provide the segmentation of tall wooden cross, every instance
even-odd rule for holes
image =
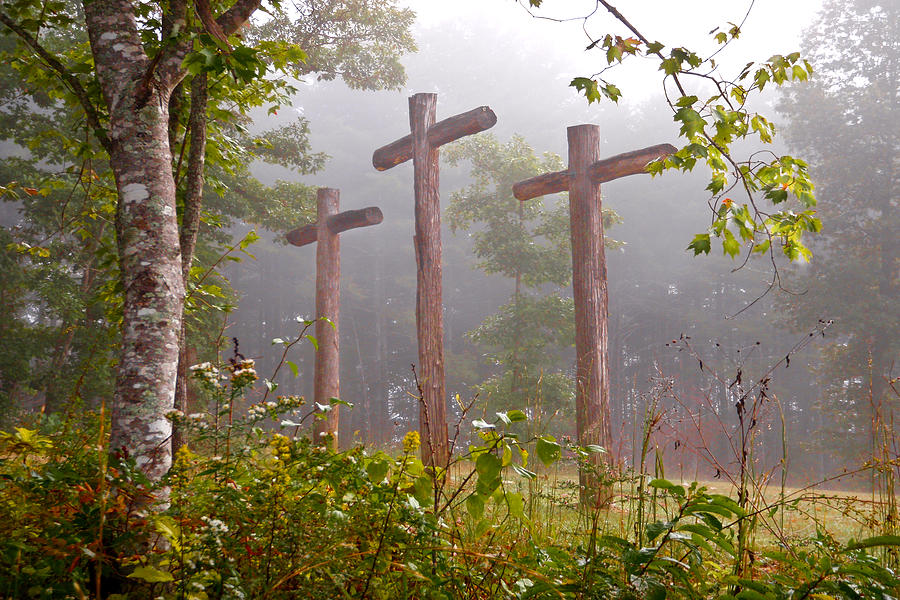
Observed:
[[[339,361],[340,263],[340,247],[338,235],[345,230],[378,224],[384,219],[381,210],[375,207],[339,212],[340,196],[338,189],[320,187],[317,191],[317,222],[291,231],[286,236],[290,244],[301,247],[317,241],[316,264],[316,318],[315,333],[317,340],[314,380],[314,401],[320,406],[330,406],[330,398],[340,398]],[[331,447],[337,449],[338,442],[339,405],[332,405],[325,419],[317,419],[314,430],[316,442],[331,435]]]
[[[486,105],[435,123],[437,94],[420,93],[409,97],[410,127],[412,133],[376,150],[373,155],[373,165],[380,172],[412,159],[414,167],[415,221],[414,243],[417,272],[416,318],[420,383],[421,389],[420,423],[422,457],[424,464],[446,466],[449,460],[449,443],[447,434],[443,339],[442,274],[440,226],[439,165],[438,147],[454,140],[489,129],[496,123],[496,115]]]
[[[600,160],[600,131],[597,125],[580,125],[567,128],[569,170],[541,175],[513,185],[514,196],[521,201],[564,191],[569,191],[570,229],[572,252],[576,337],[576,418],[578,443],[582,446],[597,445],[610,448],[612,440],[610,424],[607,271],[604,248],[604,234],[602,224],[600,183],[629,175],[644,173],[649,162],[675,152],[676,148],[668,144],[662,144]],[[583,472],[580,477],[583,490],[593,483]]]

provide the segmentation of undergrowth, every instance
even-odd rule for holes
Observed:
[[[301,426],[322,411],[306,409],[301,398],[287,396],[255,404],[240,415],[235,407],[255,378],[251,363],[234,363],[225,383],[213,365],[201,365],[193,374],[212,396],[210,412],[170,417],[191,430],[191,446],[180,448],[167,478],[155,484],[143,478],[130,457],[108,452],[108,423],[103,410],[74,421],[42,416],[0,435],[0,595],[5,598],[162,598],[166,599],[319,598],[427,599],[486,598],[734,598],[751,599],[894,598],[900,595],[894,552],[900,543],[890,524],[874,522],[866,538],[844,540],[813,519],[816,534],[799,538],[777,530],[785,511],[801,511],[800,497],[782,491],[774,498],[752,494],[753,484],[746,473],[737,476],[736,495],[717,493],[699,483],[684,484],[665,479],[659,469],[644,470],[647,442],[637,470],[620,472],[597,458],[605,449],[571,447],[548,436],[524,435],[526,414],[516,409],[473,421],[476,440],[445,469],[426,467],[417,457],[419,434],[410,431],[395,455],[359,447],[336,453],[302,435]],[[602,485],[595,495],[580,493],[575,483],[550,484],[562,464],[594,470],[590,479]],[[892,476],[896,460],[885,454],[870,466],[881,479]],[[896,514],[892,488],[889,500],[883,514]],[[655,419],[651,403],[645,420]]]

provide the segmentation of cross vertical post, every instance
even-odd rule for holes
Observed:
[[[607,273],[602,222],[600,186],[592,181],[589,171],[590,165],[599,160],[600,144],[600,131],[597,125],[582,125],[568,128],[569,192],[570,234],[572,250],[573,277],[572,281],[575,312],[576,360],[576,420],[578,427],[578,443],[583,446],[594,444],[609,448],[611,444],[611,432],[609,396],[608,304]]]
[[[589,124],[568,127],[568,170],[537,176],[513,185],[514,196],[521,201],[564,191],[569,191],[570,231],[572,254],[576,341],[576,420],[578,445],[598,445],[610,450],[611,444],[608,326],[608,294],[600,184],[623,176],[644,173],[649,162],[675,152],[676,148],[668,144],[662,144],[600,160],[600,131],[598,126]],[[599,492],[597,499],[605,500],[605,491],[595,489],[598,483],[583,471],[580,476],[583,502]]]
[[[315,333],[317,344],[314,374],[314,402],[318,405],[329,408],[324,419],[316,419],[314,429],[315,442],[328,440],[333,450],[338,448],[339,405],[331,403],[331,398],[340,398],[339,328],[340,298],[340,249],[339,234],[349,229],[378,224],[384,219],[379,208],[373,207],[339,213],[340,193],[338,189],[320,187],[317,191],[317,222],[289,232],[286,237],[292,245],[301,246],[317,241],[316,262],[316,316]]]
[[[378,170],[385,170],[412,159],[414,167],[415,221],[414,245],[417,270],[416,315],[420,390],[420,426],[422,459],[426,465],[447,467],[450,453],[446,419],[446,391],[444,370],[441,241],[440,233],[439,146],[458,139],[488,129],[496,123],[496,115],[485,105],[435,123],[437,94],[420,93],[409,97],[410,134],[376,150],[373,154],[373,166]]]

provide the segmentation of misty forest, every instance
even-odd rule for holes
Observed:
[[[894,408],[900,408],[900,158],[900,0],[737,1],[471,0],[448,2],[389,0],[1,0],[0,16],[0,597],[85,599],[414,598],[887,599],[900,597],[900,457]]]

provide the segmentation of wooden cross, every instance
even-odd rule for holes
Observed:
[[[662,144],[600,160],[600,131],[597,125],[579,125],[567,128],[569,170],[541,175],[515,184],[513,188],[514,196],[521,201],[564,191],[569,191],[570,224],[573,270],[573,287],[576,327],[576,418],[578,443],[582,446],[595,444],[610,449],[612,440],[610,419],[608,345],[608,301],[607,278],[602,221],[600,184],[625,176],[644,173],[649,162],[675,152],[676,148],[668,144]],[[584,490],[591,482],[583,472],[580,478]]]
[[[339,213],[340,194],[338,189],[320,187],[317,191],[317,222],[291,231],[286,236],[289,243],[296,246],[303,246],[317,241],[316,266],[316,318],[315,333],[317,341],[314,381],[314,400],[318,405],[329,406],[331,398],[338,398],[340,394],[339,363],[339,335],[338,326],[340,307],[340,247],[338,234],[349,229],[374,225],[383,221],[383,215],[379,208],[371,207]],[[338,442],[339,405],[332,405],[325,419],[316,420],[314,431],[316,442],[331,435],[331,447],[337,450]]]
[[[435,123],[437,94],[418,93],[409,98],[410,125],[411,134],[376,150],[373,155],[373,165],[380,172],[412,159],[414,167],[415,217],[415,234],[414,241],[417,275],[416,318],[420,385],[421,389],[420,424],[422,456],[423,462],[428,465],[447,466],[449,459],[449,441],[447,436],[443,338],[442,275],[440,226],[439,157],[438,149],[441,145],[490,128],[496,123],[496,115],[486,105]]]

